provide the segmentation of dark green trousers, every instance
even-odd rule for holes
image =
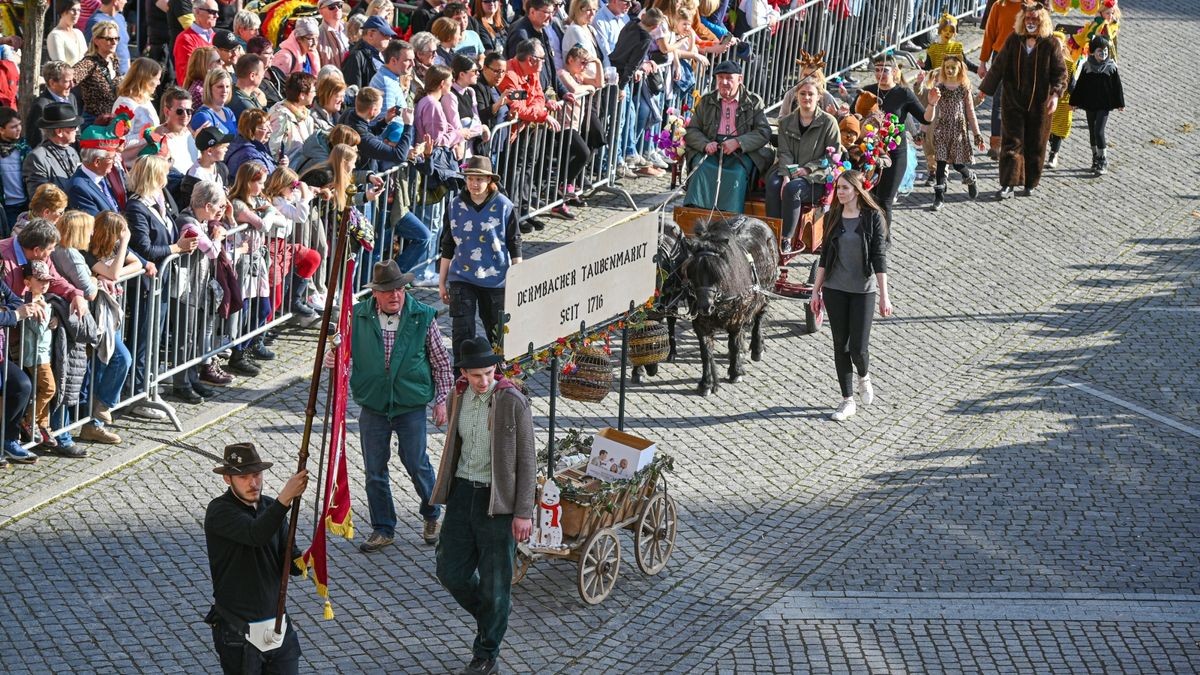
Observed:
[[[490,488],[474,488],[470,482],[454,479],[448,499],[441,533],[437,547],[437,576],[439,581],[476,620],[477,632],[473,647],[474,656],[482,658],[497,658],[507,628],[511,605],[511,583],[515,550],[515,543],[512,533],[512,514],[489,517]]]

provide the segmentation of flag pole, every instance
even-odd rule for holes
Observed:
[[[333,306],[336,294],[328,291],[322,316],[305,414],[305,422],[298,455],[297,473],[306,469],[309,452],[309,445],[319,392],[324,356],[329,335],[329,321],[333,313]],[[282,637],[282,625],[292,561],[293,548],[300,506],[300,497],[292,501],[288,535],[285,544],[279,593],[275,618],[274,633],[281,641]],[[352,182],[346,189],[346,203],[338,227],[334,256],[335,264],[330,266],[331,278],[326,286],[327,290],[335,287],[339,280],[332,278],[346,254],[350,214],[356,189]],[[343,298],[346,303],[351,298]]]

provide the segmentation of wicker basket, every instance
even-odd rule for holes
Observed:
[[[667,327],[663,324],[653,321],[646,321],[641,327],[629,330],[628,338],[629,360],[635,366],[643,366],[656,364],[664,361],[669,355],[670,344]]]
[[[613,369],[610,356],[599,347],[587,346],[574,351],[573,359],[576,369],[569,375],[560,376],[559,389],[563,396],[576,401],[596,403],[602,401],[610,391],[613,378]]]

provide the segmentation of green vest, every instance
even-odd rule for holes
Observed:
[[[372,412],[390,417],[422,409],[433,400],[435,393],[431,365],[426,347],[426,338],[430,324],[435,318],[435,309],[407,295],[388,366],[384,367],[385,359],[382,330],[379,323],[375,299],[369,298],[356,304],[353,310],[351,337],[352,366],[350,383],[354,401]]]

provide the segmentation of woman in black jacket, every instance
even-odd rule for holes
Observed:
[[[831,417],[836,421],[844,421],[855,414],[856,406],[853,397],[856,388],[851,379],[857,369],[857,391],[864,406],[872,403],[874,394],[868,371],[868,347],[876,296],[880,315],[889,318],[893,311],[888,292],[886,269],[886,250],[887,223],[881,208],[863,186],[861,172],[847,171],[839,176],[835,183],[836,200],[825,220],[826,231],[812,293],[813,312],[827,311],[834,344],[836,370],[843,400]]]

